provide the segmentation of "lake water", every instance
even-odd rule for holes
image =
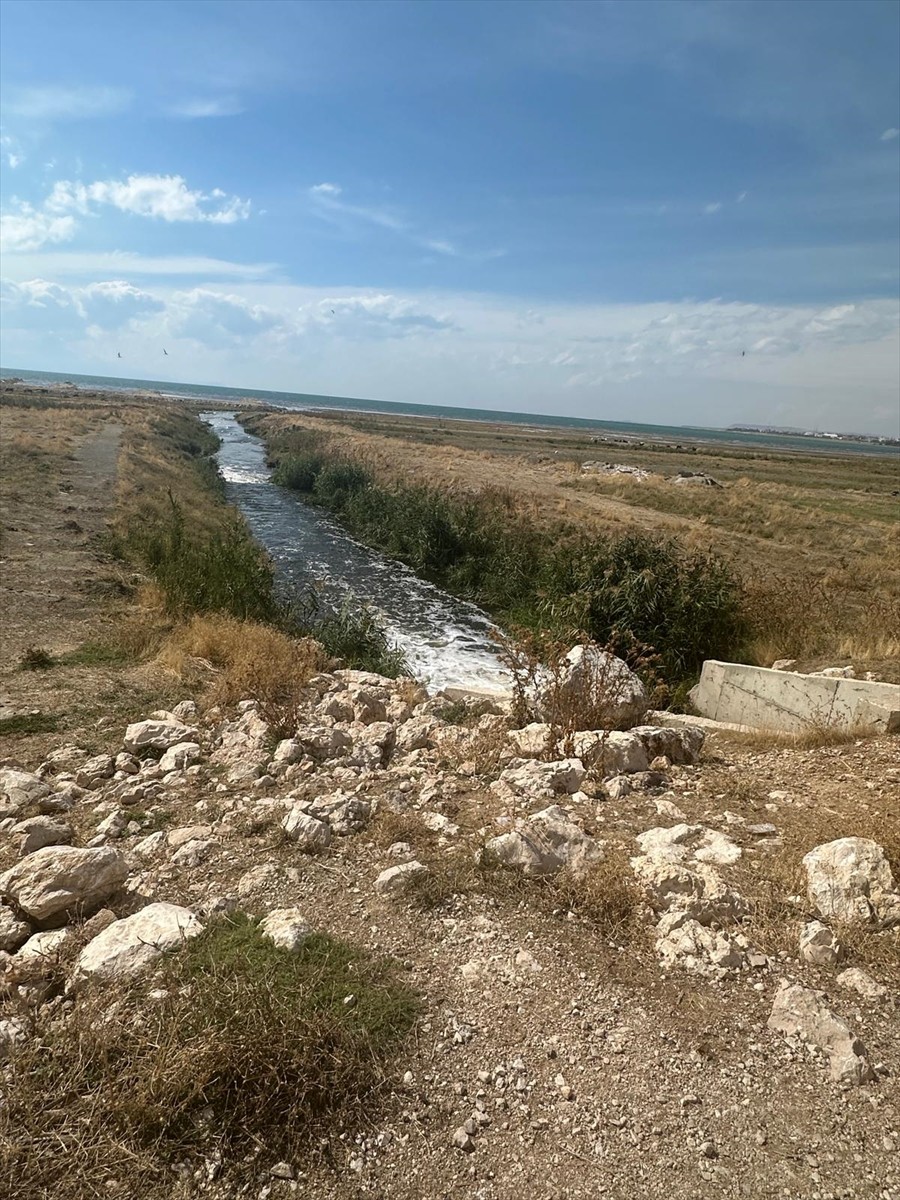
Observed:
[[[339,524],[292,492],[272,484],[262,441],[243,430],[232,412],[210,412],[200,414],[222,440],[218,458],[229,499],[240,508],[256,540],[268,551],[275,564],[279,588],[284,597],[299,596],[314,582],[326,607],[338,609],[347,597],[368,605],[379,618],[390,639],[403,649],[413,674],[431,688],[462,687],[488,691],[504,690],[510,678],[497,656],[491,634],[497,629],[481,610],[451,596],[416,576],[404,565],[375,552],[353,540]]]

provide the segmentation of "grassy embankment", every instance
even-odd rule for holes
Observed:
[[[670,684],[679,684],[695,674],[704,658],[736,653],[743,640],[738,584],[728,566],[714,554],[681,547],[675,540],[641,531],[601,536],[561,523],[550,529],[528,512],[521,511],[510,494],[495,486],[476,492],[455,492],[421,483],[378,479],[372,466],[310,430],[287,429],[268,436],[269,452],[277,464],[274,481],[296,490],[336,515],[358,536],[459,596],[480,604],[504,625],[566,637],[582,632],[601,643],[611,642],[630,657],[652,647]]]
[[[491,513],[500,538],[516,541],[524,530],[552,568],[532,574],[531,612],[508,603],[509,587],[465,576],[462,559],[474,549],[458,540],[441,544],[437,572],[444,585],[478,600],[503,620],[554,624],[579,623],[597,632],[624,623],[651,644],[661,623],[680,649],[682,662],[660,645],[670,675],[688,671],[687,659],[723,653],[767,665],[777,657],[793,657],[809,668],[849,659],[890,679],[900,674],[900,556],[898,552],[898,463],[890,458],[785,454],[767,449],[660,445],[598,446],[582,433],[353,415],[319,417],[251,416],[251,427],[267,439],[274,460],[324,455],[360,466],[389,497],[384,520],[391,519],[390,500],[404,494],[410,508],[425,490],[444,497],[458,515],[464,506]],[[326,476],[318,495],[301,468],[298,478],[312,500],[344,508],[340,515],[388,551],[421,564],[431,552],[383,530],[384,522],[361,520],[362,500],[347,502],[346,489],[333,491]],[[581,472],[581,462],[601,458],[650,468],[654,474],[642,483],[623,476],[592,476]],[[670,477],[683,469],[708,471],[723,483],[719,488],[676,486]],[[697,607],[680,585],[704,562]],[[617,579],[613,605],[607,587],[596,588],[603,563]],[[638,606],[650,598],[650,609],[634,628],[627,600]],[[557,568],[567,557],[577,565],[566,577]],[[648,572],[634,546],[652,554]],[[706,587],[710,580],[727,581],[723,589]]]
[[[53,732],[77,733],[92,746],[104,741],[91,727],[100,721],[133,719],[187,694],[228,702],[253,694],[265,703],[279,726],[304,680],[332,660],[396,675],[403,663],[369,615],[349,609],[329,616],[287,606],[277,595],[270,562],[253,541],[242,518],[227,504],[214,459],[216,436],[190,412],[175,406],[113,397],[94,404],[11,394],[3,392],[4,507],[8,523],[2,550],[16,563],[28,593],[10,596],[23,638],[6,638],[4,672],[16,711],[0,718],[0,733],[20,757],[33,740],[37,751]],[[104,465],[109,483],[86,493],[79,505],[65,503]],[[57,590],[52,609],[28,603],[29,589]],[[105,441],[110,443],[110,462],[104,464],[82,455]],[[38,550],[27,530],[43,525],[51,534]],[[78,519],[54,523],[73,508]],[[96,530],[87,537],[87,520],[92,519]]]

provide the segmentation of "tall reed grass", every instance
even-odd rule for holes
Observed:
[[[505,625],[548,629],[560,636],[582,630],[597,642],[651,645],[660,658],[667,678],[673,683],[695,674],[705,658],[737,654],[745,636],[740,583],[725,561],[711,553],[688,548],[674,540],[634,532],[624,536],[589,534],[564,524],[552,529],[519,510],[511,496],[498,487],[474,492],[453,492],[420,484],[380,483],[365,463],[351,459],[317,435],[294,429],[271,440],[270,451],[277,462],[273,480],[334,513],[355,535],[457,595],[480,604]]]

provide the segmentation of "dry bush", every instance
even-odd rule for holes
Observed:
[[[152,1001],[141,982],[116,988],[104,984],[102,1010],[92,990],[79,997],[67,1019],[45,1023],[10,1061],[0,1117],[0,1192],[23,1200],[60,1194],[75,1200],[97,1197],[173,1196],[173,1167],[187,1162],[187,1178],[212,1157],[222,1160],[222,1182],[248,1183],[276,1159],[296,1160],[309,1153],[318,1134],[339,1134],[371,1114],[397,1049],[414,1022],[418,1003],[390,964],[325,935],[312,935],[298,952],[279,950],[259,935],[252,920],[237,916],[214,926],[163,960],[154,982],[161,993]]]
[[[327,660],[319,644],[311,639],[294,639],[272,627],[221,615],[212,614],[193,618],[173,630],[157,657],[157,664],[184,680],[207,683],[207,697],[214,703],[229,704],[251,697],[259,701],[263,717],[277,733],[288,735],[296,725],[296,709],[305,685],[313,675],[327,666]]]
[[[575,872],[565,869],[550,881],[549,896],[553,903],[580,916],[597,929],[604,939],[618,943],[628,940],[630,945],[647,940],[646,928],[640,917],[643,900],[642,892],[631,871],[624,848],[605,847],[603,860],[589,864],[583,871]]]
[[[628,684],[617,669],[616,657],[625,659],[633,671],[639,671],[651,696],[650,705],[658,688],[657,659],[649,648],[631,640],[625,645],[615,641],[600,645],[583,632],[563,641],[525,633],[517,643],[505,638],[500,643],[500,656],[513,675],[513,719],[516,726],[522,726],[530,720],[540,719],[551,725],[555,739],[553,744],[561,743],[566,753],[571,753],[571,737],[579,731],[620,728],[615,712]],[[570,676],[566,656],[577,642],[589,648],[576,679]],[[596,662],[591,655],[592,650],[610,656]]]

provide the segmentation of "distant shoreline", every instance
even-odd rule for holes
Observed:
[[[0,380],[21,379],[26,386],[46,385],[59,390],[67,384],[77,389],[150,395],[164,399],[271,406],[278,409],[334,413],[380,414],[445,421],[503,424],[549,430],[582,430],[587,434],[594,433],[599,444],[683,443],[765,449],[812,454],[860,454],[890,456],[900,453],[900,445],[840,438],[817,438],[802,434],[781,434],[756,431],[690,426],[668,426],[587,418],[409,403],[182,383],[176,381],[125,379],[1,367]]]

